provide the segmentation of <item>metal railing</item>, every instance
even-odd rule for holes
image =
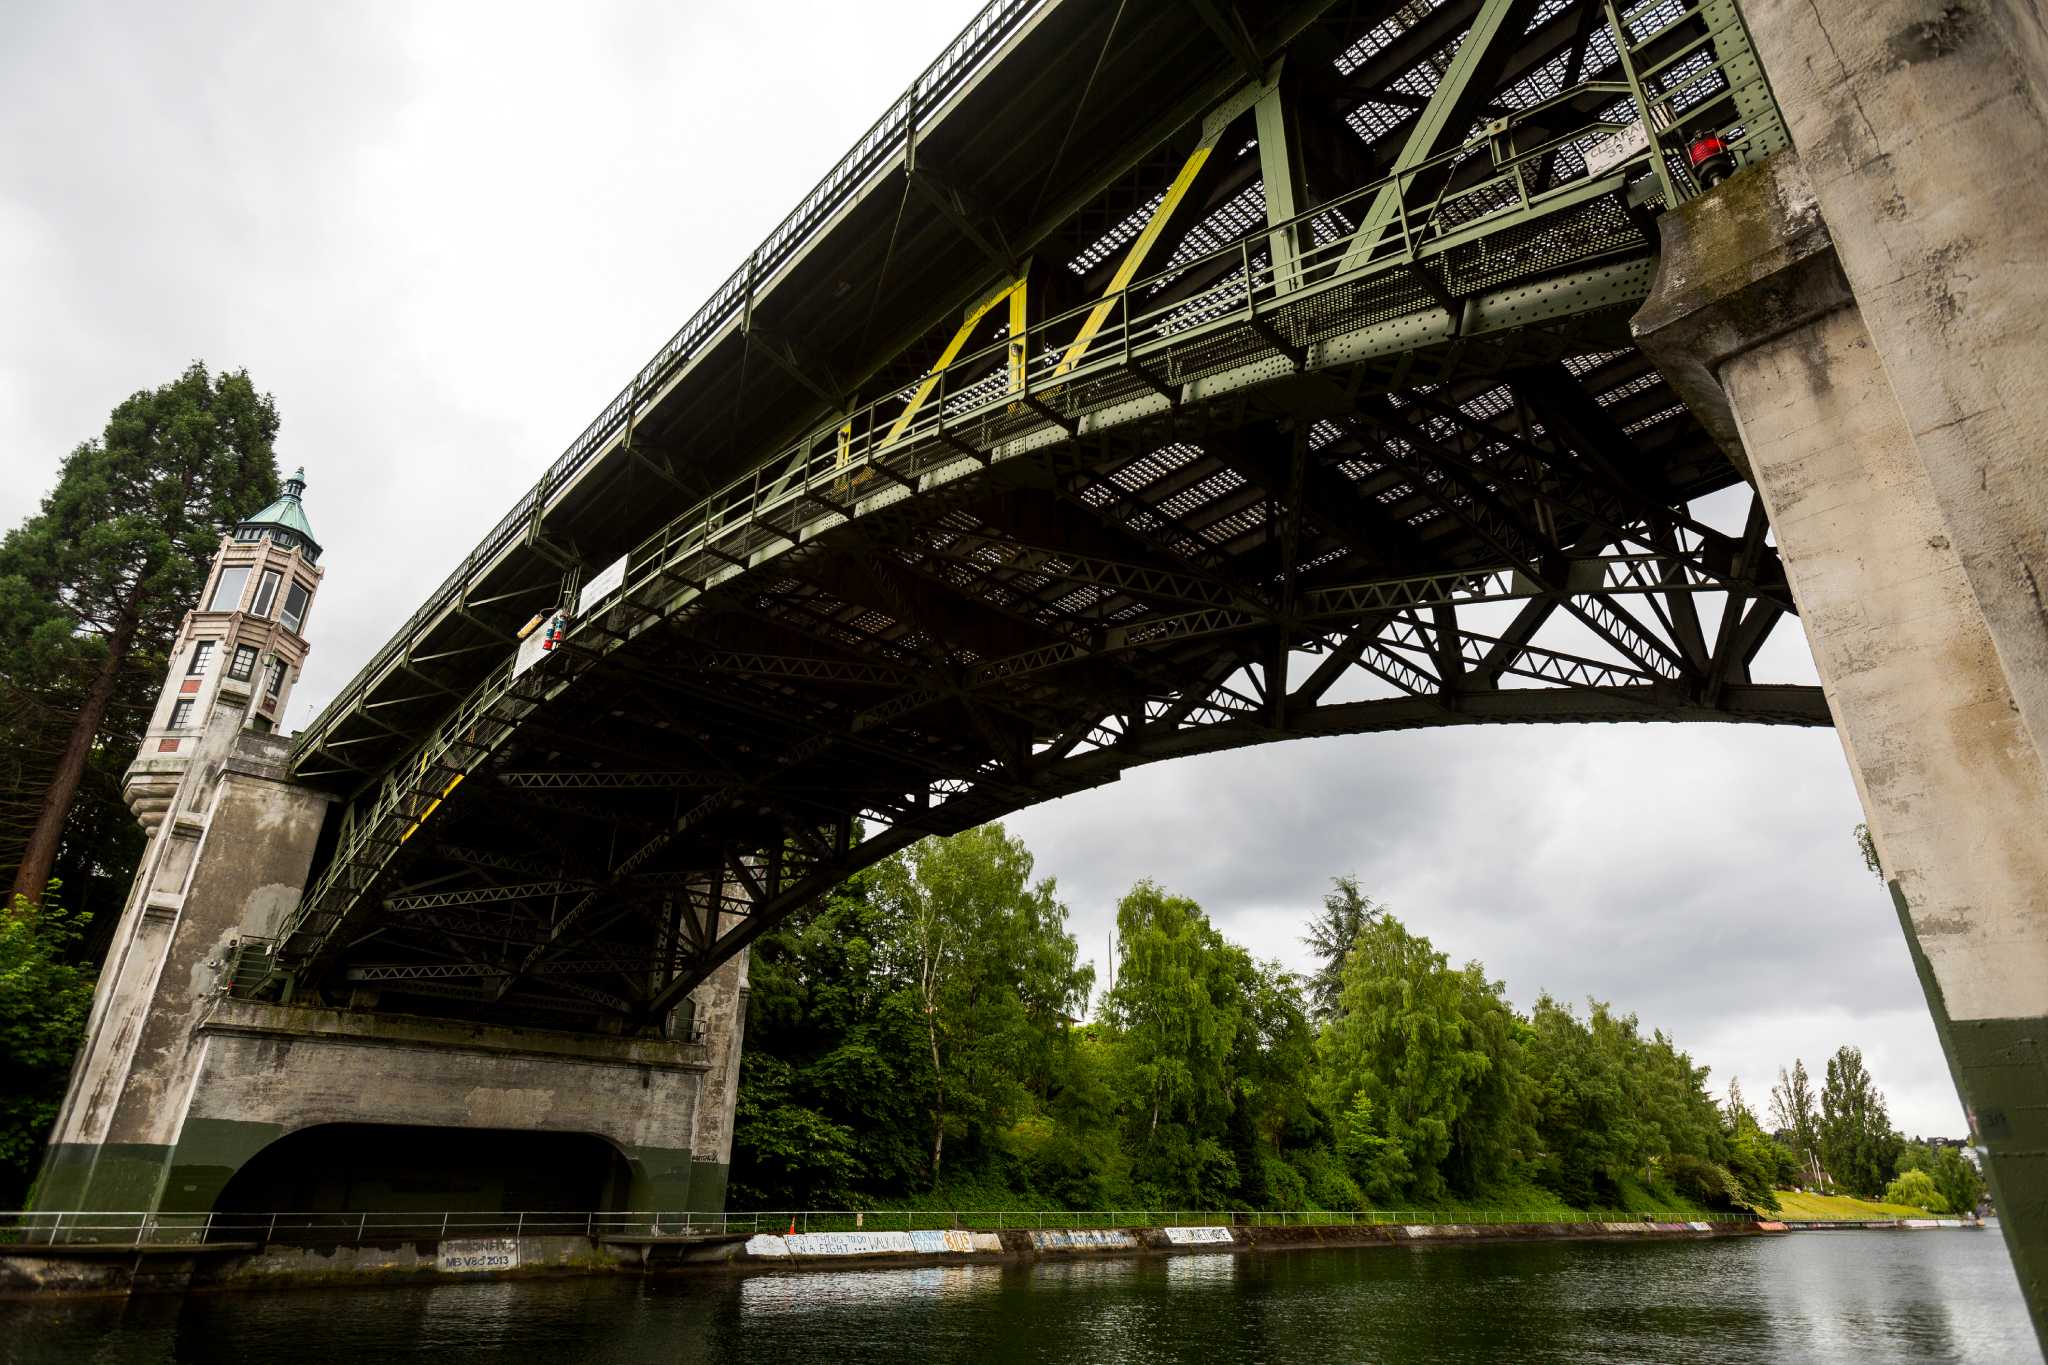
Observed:
[[[0,1212],[0,1244],[73,1248],[154,1248],[231,1244],[333,1246],[501,1237],[570,1236],[597,1240],[700,1239],[811,1232],[1043,1229],[1102,1229],[1195,1226],[1296,1227],[1325,1226],[1514,1226],[1622,1223],[1669,1226],[1700,1222],[1724,1225],[1754,1224],[1758,1215],[1607,1211],[1265,1210],[809,1210],[718,1213],[642,1211],[172,1213],[168,1212]],[[1799,1218],[1792,1222],[1897,1222],[1904,1220]]]

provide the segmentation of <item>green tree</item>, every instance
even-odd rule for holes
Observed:
[[[1903,1172],[1885,1186],[1883,1196],[1884,1202],[1909,1206],[1938,1214],[1952,1212],[1952,1207],[1941,1193],[1932,1176],[1924,1170],[1912,1169]]]
[[[1890,1124],[1884,1100],[1865,1067],[1860,1049],[1844,1045],[1829,1060],[1820,1099],[1821,1111],[1819,1146],[1823,1166],[1834,1180],[1858,1195],[1875,1198],[1892,1178],[1903,1144]]]
[[[1254,972],[1247,954],[1217,934],[1198,904],[1144,880],[1119,902],[1117,918],[1120,959],[1115,984],[1104,1002],[1104,1019],[1118,1032],[1120,1068],[1128,1115],[1127,1141],[1135,1176],[1161,1198],[1217,1204],[1228,1199],[1240,1180],[1229,1146],[1229,1123],[1234,1108],[1232,1060],[1247,1022],[1244,983]]]
[[[1450,1187],[1447,1171],[1465,1194],[1499,1176],[1512,1143],[1517,1045],[1497,983],[1487,983],[1476,965],[1459,972],[1422,936],[1412,934],[1392,916],[1381,914],[1363,928],[1346,958],[1337,1015],[1317,1037],[1318,1099],[1360,1161],[1352,1173],[1369,1197],[1440,1198]]]
[[[855,1188],[904,1189],[926,1169],[918,1134],[925,1118],[918,1097],[929,1085],[921,1059],[923,1029],[910,981],[896,969],[888,916],[872,901],[870,869],[757,939],[750,967],[749,1014],[734,1138],[733,1197],[760,1207],[784,1208],[844,1199]],[[798,1143],[816,1141],[828,1154],[839,1133],[850,1141],[850,1163],[799,1161]]]
[[[0,542],[0,626],[11,642],[0,694],[30,697],[64,719],[57,729],[46,723],[30,741],[27,764],[9,775],[22,784],[10,795],[14,894],[33,903],[42,897],[97,752],[108,767],[131,758],[180,620],[196,599],[221,532],[275,497],[278,485],[272,445],[279,425],[273,404],[240,371],[215,377],[196,362],[172,383],[133,395],[115,407],[100,438],[80,445],[64,460],[57,484],[36,512]]]
[[[1081,964],[1052,880],[1032,883],[1033,859],[1021,842],[993,823],[945,839],[926,839],[873,869],[872,893],[890,920],[889,939],[915,992],[929,1058],[929,1180],[935,1188],[942,1176],[945,1142],[949,1130],[982,1142],[1006,1124],[1024,1092],[1045,1090],[1050,1040],[1085,1002],[1094,972]]]
[[[1634,1111],[1627,1098],[1623,1077],[1617,1072],[1608,1053],[1595,1046],[1592,1030],[1570,1008],[1545,993],[1539,997],[1531,1014],[1529,1039],[1524,1054],[1530,1076],[1535,1135],[1534,1178],[1569,1202],[1582,1206],[1616,1198],[1620,1176],[1633,1164],[1638,1145]],[[1605,1013],[1606,1006],[1595,1004],[1593,1009]]]
[[[0,915],[0,1188],[0,1198],[11,1208],[20,1208],[67,1083],[69,1067],[90,1008],[94,985],[94,972],[72,961],[85,918],[65,908],[54,884],[40,904],[16,896],[9,914]]]
[[[1385,911],[1361,890],[1355,874],[1332,878],[1332,890],[1324,895],[1321,912],[1312,923],[1303,940],[1320,964],[1307,980],[1311,1016],[1320,1024],[1335,1015],[1343,985],[1344,962],[1360,933]]]
[[[1965,1213],[1974,1211],[1984,1198],[1984,1184],[1978,1170],[1956,1147],[1916,1141],[1905,1145],[1898,1162],[1900,1174],[1910,1171],[1923,1171],[1930,1177],[1950,1212]]]
[[[1770,1114],[1779,1136],[1798,1160],[1802,1179],[1815,1188],[1823,1184],[1820,1137],[1821,1121],[1819,1105],[1802,1059],[1796,1059],[1790,1074],[1781,1067],[1779,1081],[1770,1093]]]

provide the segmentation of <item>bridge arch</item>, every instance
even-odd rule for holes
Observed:
[[[1053,7],[1044,25],[1018,29],[1008,69],[1050,69],[1085,48],[1133,111],[1075,129],[1099,150],[1124,147],[1129,117],[1160,119],[1137,148],[1083,168],[1044,139],[1015,137],[1022,87],[964,84],[945,113],[917,100],[887,116],[918,132],[903,170],[1004,173],[969,197],[988,207],[1034,185],[1001,237],[1032,262],[996,261],[960,236],[963,199],[949,212],[888,190],[895,171],[856,154],[653,360],[294,744],[293,771],[345,798],[313,882],[245,989],[258,996],[647,1032],[685,1027],[689,994],[785,911],[924,834],[945,834],[1183,755],[1277,740],[1458,724],[1656,721],[1829,724],[1819,688],[1769,686],[1750,676],[1769,633],[1797,613],[1760,500],[1715,523],[1697,505],[1716,494],[1747,495],[1728,446],[1701,424],[1635,345],[1630,323],[1656,273],[1653,209],[1674,208],[1702,187],[1671,168],[1693,134],[1727,134],[1744,163],[1785,144],[1737,28],[1691,16],[1589,46],[1604,16],[1590,5],[1457,0],[1398,44],[1362,15],[1263,38],[1285,65],[1234,70],[1192,16],[1077,42],[1084,6]],[[1616,84],[1640,54],[1653,94],[1667,58],[1687,55],[1686,114],[1652,141],[1614,142]],[[1389,121],[1338,118],[1332,90],[1397,92],[1409,63],[1469,29],[1426,113]]]

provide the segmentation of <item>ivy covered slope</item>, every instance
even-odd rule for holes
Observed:
[[[1598,1001],[1580,1009],[1543,995],[1525,1014],[1477,962],[1458,967],[1343,877],[1304,925],[1317,968],[1304,978],[1229,942],[1193,901],[1147,880],[1119,902],[1113,980],[1097,983],[1080,957],[1054,882],[1035,878],[1031,854],[999,825],[921,844],[873,868],[757,942],[737,1126],[733,1208],[921,1207],[990,1210],[1249,1209],[1470,1211],[1489,1214],[1604,1209],[1677,1214],[1778,1208],[1776,1189],[1800,1182],[1809,1157],[1796,1135],[1768,1133],[1733,1082],[1725,1102],[1709,1094],[1706,1074],[1669,1037]],[[1877,1195],[1900,1163],[1880,1098],[1843,1051],[1823,1164],[1871,1149]]]

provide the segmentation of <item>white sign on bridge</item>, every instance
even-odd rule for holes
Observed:
[[[438,1245],[436,1261],[437,1269],[446,1272],[472,1272],[509,1270],[518,1268],[520,1256],[520,1244],[515,1238],[497,1239],[468,1239],[442,1240]]]
[[[1585,153],[1588,176],[1598,177],[1648,149],[1650,143],[1642,123],[1636,122],[1591,147]]]
[[[627,555],[621,557],[594,576],[584,584],[578,596],[576,614],[580,617],[588,614],[589,610],[623,585],[628,563]]]

